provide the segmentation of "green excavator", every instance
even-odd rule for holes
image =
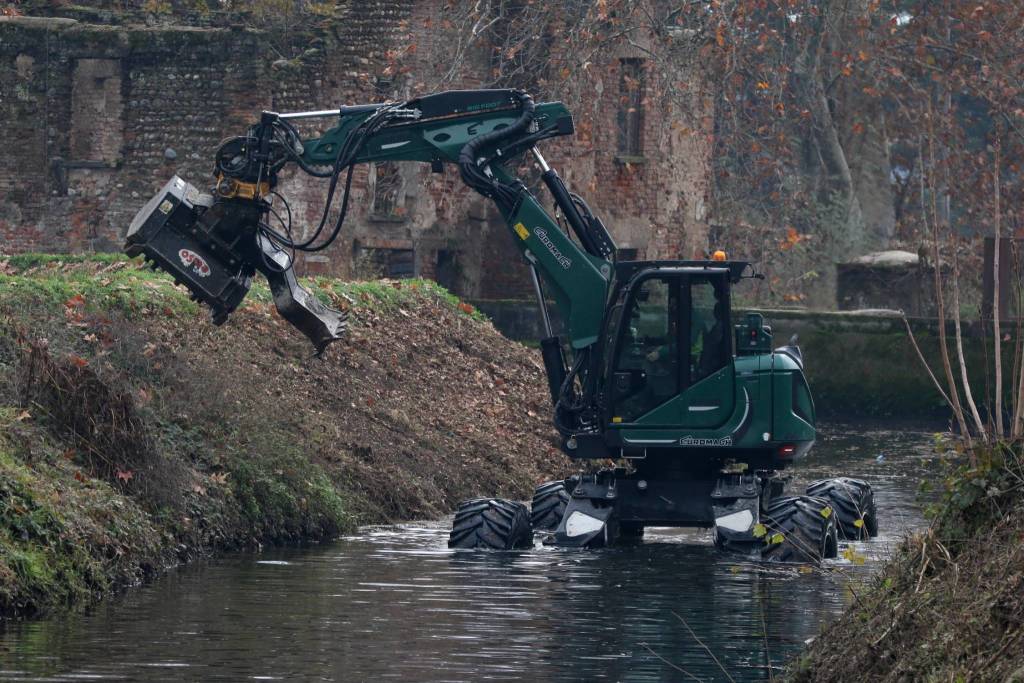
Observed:
[[[641,536],[646,526],[711,527],[717,546],[773,559],[806,561],[836,556],[838,538],[865,539],[878,533],[872,488],[860,479],[838,478],[813,483],[803,495],[783,495],[786,468],[810,449],[815,439],[815,409],[796,342],[772,350],[772,330],[756,311],[733,316],[730,299],[733,286],[759,276],[749,262],[727,260],[719,251],[708,261],[619,261],[613,236],[582,198],[569,190],[538,150],[543,141],[575,132],[571,114],[561,102],[538,103],[517,89],[440,92],[403,102],[341,107],[335,110],[282,114],[266,111],[244,135],[225,141],[216,153],[213,191],[203,193],[176,175],[140,210],[128,230],[125,250],[168,272],[213,311],[213,323],[222,324],[245,297],[257,270],[267,278],[279,313],[309,338],[319,353],[344,333],[345,315],[327,307],[300,285],[291,267],[296,253],[326,249],[338,235],[347,214],[354,165],[382,161],[420,161],[438,172],[453,164],[467,186],[494,202],[530,272],[546,337],[539,344],[562,450],[572,459],[592,461],[585,471],[537,487],[531,506],[490,497],[466,501],[456,509],[449,545],[455,548],[512,549],[531,545],[536,533],[558,546],[594,547]],[[320,225],[304,238],[295,237],[285,198],[276,191],[280,173],[288,165],[329,182]],[[561,223],[514,173],[532,155]],[[318,137],[302,138],[296,121],[330,118],[334,125]],[[548,299],[557,307],[564,334],[554,334]]]

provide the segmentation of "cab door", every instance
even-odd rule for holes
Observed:
[[[680,425],[695,428],[713,428],[724,424],[732,413],[735,405],[735,391],[731,320],[728,278],[723,275],[695,275],[687,278],[688,329],[687,374],[684,389],[680,396]]]
[[[680,289],[678,277],[646,277],[633,287],[621,315],[612,369],[611,398],[613,423],[632,423],[678,396],[681,376],[680,335]]]
[[[622,312],[611,372],[611,422],[657,427],[713,428],[726,422],[734,406],[731,321],[729,311],[729,290],[727,277],[702,270],[697,274],[675,272],[649,275],[634,286]]]

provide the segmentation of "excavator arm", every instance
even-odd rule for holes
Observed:
[[[570,195],[555,172],[547,167],[535,146],[539,141],[573,133],[572,117],[560,102],[535,104],[529,96],[514,90],[447,91],[396,104],[356,105],[329,111],[282,114],[266,112],[246,134],[226,141],[217,152],[213,194],[202,193],[176,176],[138,213],[127,234],[126,252],[144,255],[187,287],[194,297],[212,306],[214,323],[222,323],[243,300],[256,270],[266,275],[281,313],[310,338],[319,352],[340,336],[345,323],[339,313],[325,307],[299,285],[291,271],[294,252],[323,250],[336,238],[346,214],[353,167],[360,163],[384,161],[417,161],[431,164],[435,172],[456,164],[465,183],[496,203],[517,245],[549,291],[561,313],[571,345],[578,349],[593,345],[599,337],[615,248],[605,229],[578,198]],[[329,181],[327,204],[319,227],[296,239],[276,191],[280,172],[289,164]],[[512,162],[525,151],[531,151],[543,167],[543,178],[577,238],[574,242],[512,172]],[[338,123],[318,137],[301,138],[295,125],[299,121],[327,117],[336,118]],[[332,228],[330,207],[340,192],[342,205]]]
[[[495,203],[530,268],[546,332],[541,348],[555,413],[555,423],[565,437],[598,429],[597,371],[605,312],[614,273],[615,244],[604,226],[580,197],[569,192],[555,171],[549,168],[536,146],[546,139],[573,134],[572,116],[560,102],[536,104],[527,94],[512,89],[441,92],[400,103],[347,106],[336,110],[285,114],[266,112],[244,135],[224,141],[216,153],[213,191],[205,194],[176,176],[137,214],[127,233],[125,251],[167,271],[198,300],[211,306],[214,324],[222,324],[246,296],[256,271],[267,277],[279,313],[312,341],[318,353],[343,335],[345,314],[325,306],[298,283],[292,268],[296,253],[323,251],[338,237],[347,214],[354,167],[360,163],[384,161],[420,161],[440,173],[446,164],[456,166],[464,183]],[[276,192],[280,174],[289,165],[329,182],[320,224],[296,237],[285,197]],[[529,152],[540,167],[542,180],[567,224],[565,231],[514,172],[520,156]],[[571,368],[565,361],[560,338],[553,333],[546,306],[547,295],[555,299],[573,355]],[[302,120],[336,118],[335,125],[317,137],[303,138],[295,125]]]

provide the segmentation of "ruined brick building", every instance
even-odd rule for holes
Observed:
[[[435,75],[446,70],[452,28],[437,19],[453,6],[443,0],[340,2],[336,13],[298,57],[284,60],[263,35],[231,15],[209,14],[161,19],[121,10],[62,8],[37,16],[0,17],[0,251],[118,251],[131,218],[146,199],[175,172],[201,187],[210,179],[212,154],[223,137],[240,134],[264,109],[287,111],[330,108],[344,103],[409,97],[436,82]],[[603,50],[586,64],[586,87],[562,97],[577,118],[576,139],[546,146],[545,153],[573,189],[588,198],[629,258],[690,257],[707,247],[705,204],[712,121],[707,102],[696,95],[688,108],[657,97],[657,73],[648,67],[643,46],[625,43],[620,48]],[[462,186],[453,169],[440,178],[415,165],[384,163],[357,172],[352,209],[341,238],[326,254],[307,257],[301,269],[350,276],[374,274],[433,277],[467,299],[514,298],[528,293],[528,279],[504,226],[487,203]],[[319,219],[326,183],[300,174],[291,176],[282,187],[292,204],[300,234]],[[490,69],[486,50],[476,50],[445,87],[477,87]],[[395,53],[403,55],[402,69],[395,70]]]

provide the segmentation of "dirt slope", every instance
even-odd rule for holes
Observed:
[[[0,425],[0,612],[30,614],[57,604],[77,604],[213,549],[328,537],[355,524],[444,515],[460,500],[477,494],[526,498],[536,483],[571,471],[571,465],[557,450],[540,362],[535,353],[500,336],[489,322],[433,284],[418,281],[353,283],[319,280],[319,293],[350,312],[350,335],[316,359],[308,342],[275,314],[266,290],[258,289],[221,329],[166,278],[117,257],[87,260],[25,255],[0,261]]]

